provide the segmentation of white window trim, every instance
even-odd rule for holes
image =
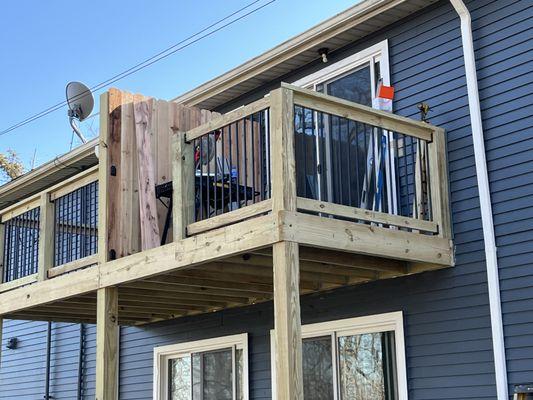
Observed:
[[[352,318],[305,325],[302,325],[302,339],[330,335],[334,333],[339,336],[394,331],[395,341],[396,373],[398,396],[398,400],[408,400],[407,377],[404,332],[403,315],[402,311],[393,312]],[[276,395],[275,380],[276,375],[275,366],[275,339],[274,330],[271,330],[271,366],[272,388],[272,399],[277,399]]]
[[[377,57],[381,65],[380,69],[381,71],[384,85],[390,85],[389,51],[388,50],[388,39],[385,40],[343,59],[339,61],[328,65],[316,72],[295,81],[291,84],[306,88],[313,87],[317,84],[332,79],[364,64]]]
[[[162,346],[154,348],[153,390],[153,400],[164,400],[168,384],[165,380],[168,376],[168,359],[192,353],[203,352],[227,348],[235,346],[243,350],[243,390],[244,400],[249,400],[248,360],[248,333],[240,334],[195,341]]]

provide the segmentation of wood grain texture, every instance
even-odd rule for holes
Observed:
[[[287,240],[314,247],[325,248],[356,253],[400,260],[423,262],[449,266],[453,265],[453,250],[451,240],[435,236],[417,234],[375,226],[327,218],[300,213],[290,212],[281,212],[281,240]]]
[[[297,199],[297,209],[302,210],[355,219],[362,221],[379,223],[383,224],[435,233],[439,231],[436,223],[429,221],[385,213],[354,207],[342,205],[310,199],[299,197]]]
[[[0,284],[2,284],[4,280],[4,251],[5,245],[4,247],[5,237],[5,225],[2,223],[0,223]]]
[[[184,239],[187,233],[186,228],[194,219],[194,210],[195,204],[194,197],[195,173],[193,145],[185,142],[185,133],[178,131],[173,138],[173,153],[174,155],[173,164],[173,232],[175,241]]]
[[[193,235],[207,231],[239,222],[243,220],[257,216],[268,212],[272,210],[272,202],[270,198],[257,203],[213,217],[191,224],[187,226],[187,235]]]
[[[296,211],[296,174],[294,140],[294,116],[293,91],[283,88],[271,92],[271,107],[270,111],[271,137],[270,141],[271,155],[271,175],[272,197],[272,204],[273,214],[282,210]]]
[[[54,204],[50,199],[50,194],[46,192],[41,194],[40,209],[39,234],[38,257],[38,280],[42,281],[48,279],[48,270],[54,266],[54,261],[55,225],[55,208]]]
[[[108,259],[109,252],[108,241],[108,198],[107,194],[108,188],[109,158],[107,144],[110,126],[109,105],[109,92],[104,92],[100,97],[99,128],[100,126],[99,139],[98,184],[99,188],[98,193],[98,229],[99,233],[98,238],[98,247],[99,263],[105,263]]]
[[[431,172],[430,183],[430,188],[433,211],[433,219],[437,224],[439,228],[439,236],[450,239],[452,238],[451,207],[449,196],[449,181],[445,131],[439,128],[435,128],[433,136],[433,142],[428,145],[430,172]]]
[[[286,399],[303,400],[302,346],[299,286],[299,263],[298,244],[291,242],[281,242],[273,244],[274,319],[275,333],[275,361],[276,377],[274,382],[278,399]]]
[[[120,206],[122,218],[122,228],[119,233],[121,245],[121,253],[116,256],[120,258],[141,251],[140,225],[139,196],[137,150],[133,104],[133,95],[127,92],[123,92],[123,100],[121,116],[121,158],[120,171],[121,169],[120,182],[121,202]]]
[[[101,214],[106,212],[106,225],[101,227],[103,228],[102,232],[106,233],[107,241],[107,250],[110,251],[114,250],[116,255],[122,254],[122,249],[120,235],[122,228],[121,207],[121,194],[120,190],[121,172],[120,168],[121,162],[121,132],[122,92],[116,89],[109,89],[109,109],[105,111],[109,116],[108,122],[109,126],[106,139],[104,139],[107,147],[107,159],[105,172],[107,183],[101,192],[107,197],[106,207],[99,209]],[[111,173],[112,167],[116,173]]]
[[[395,132],[397,132],[416,137],[424,140],[431,141],[433,131],[436,127],[429,124],[404,117],[391,113],[379,110],[335,97],[292,85],[282,84],[282,87],[293,92],[295,104],[315,110],[339,116]]]
[[[155,193],[155,167],[152,152],[151,126],[153,117],[152,107],[153,101],[152,99],[145,100],[135,94],[134,99],[135,135],[136,139],[138,163],[140,224],[141,238],[141,246],[142,250],[150,249],[160,245],[160,235],[157,208],[157,201]]]
[[[114,400],[118,399],[118,343],[119,338],[118,317],[118,289],[111,287],[98,290],[97,295],[96,354],[96,400]]]

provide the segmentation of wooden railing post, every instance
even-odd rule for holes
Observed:
[[[4,262],[5,232],[5,225],[4,223],[0,221],[0,283],[1,285],[4,281]]]
[[[275,339],[275,390],[278,399],[303,400],[302,349],[300,306],[299,291],[299,253],[298,244],[294,242],[282,241],[273,245],[273,272]],[[294,111],[293,92],[283,86],[271,93],[271,110],[270,115],[271,137],[271,161],[272,209],[274,215],[282,211],[296,211],[296,181],[294,135]]]
[[[178,131],[173,135],[172,150],[173,157],[172,160],[172,170],[173,196],[172,200],[173,208],[172,212],[173,218],[173,236],[175,242],[184,239],[187,233],[185,228],[194,221],[194,210],[195,204],[194,195],[195,173],[193,144],[185,142],[185,132]]]
[[[97,323],[96,327],[97,331],[96,344],[96,400],[114,400],[118,399],[118,346],[119,342],[118,313],[118,289],[113,287],[108,287],[97,290]]]
[[[99,137],[98,152],[99,156],[98,183],[99,188],[98,193],[98,254],[99,262],[103,264],[108,260],[108,254],[109,250],[108,243],[108,220],[107,205],[108,207],[107,196],[108,180],[109,168],[107,142],[109,129],[109,92],[105,92],[100,97],[100,120],[99,124],[100,130]]]
[[[449,197],[449,189],[445,133],[444,129],[438,128],[434,128],[432,141],[428,145],[430,169],[430,176],[431,198],[433,220],[438,226],[438,236],[446,238],[452,239],[451,222],[451,217]]]
[[[48,270],[52,268],[54,264],[54,207],[54,203],[51,201],[49,192],[45,192],[41,194],[40,201],[40,213],[39,236],[38,263],[38,280],[41,281],[48,279]]]
[[[272,206],[274,215],[281,210],[296,211],[296,179],[294,135],[294,109],[293,94],[292,90],[286,88],[282,87],[271,92],[271,108],[270,115],[271,137],[270,141],[271,165]]]

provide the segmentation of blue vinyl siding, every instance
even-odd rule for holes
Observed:
[[[3,325],[1,364],[0,371],[0,399],[17,399],[40,400],[44,398],[45,388],[47,322],[16,321],[6,320]],[[54,400],[77,399],[78,365],[80,332],[78,324],[58,323],[53,323],[51,339],[50,393]],[[95,345],[95,326],[87,326],[85,338],[86,350],[83,365],[83,399],[94,399]],[[18,349],[11,350],[6,348],[7,341],[11,338],[18,338]]]
[[[389,42],[391,79],[396,90],[395,113],[418,119],[417,104],[424,101],[432,107],[430,122],[446,128],[453,221],[456,250],[456,267],[407,277],[371,283],[302,297],[302,317],[304,324],[398,310],[404,311],[409,399],[495,399],[495,385],[484,251],[458,16],[447,1],[442,2],[329,56],[331,63],[387,38]],[[482,113],[500,266],[501,292],[510,385],[532,381],[533,373],[533,234],[533,100],[533,59],[531,47],[533,32],[533,2],[521,0],[473,0],[467,2],[472,14]],[[258,305],[140,327],[122,327],[120,338],[120,399],[146,399],[152,397],[153,351],[154,346],[245,332],[250,336],[250,399],[269,399],[271,395],[269,330],[273,327],[272,303]],[[44,354],[46,323],[7,321],[4,325],[0,379],[0,398],[41,399],[44,387]],[[58,324],[52,386],[54,398],[73,398],[78,332],[75,325]],[[94,329],[91,325],[87,333],[84,383],[87,398],[94,398]],[[245,102],[259,98],[280,83],[272,83],[218,110],[230,110]],[[283,79],[290,82],[323,66],[320,61]],[[21,337],[21,348],[15,351],[5,350],[5,341],[12,336]]]

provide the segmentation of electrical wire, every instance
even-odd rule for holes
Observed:
[[[239,9],[210,25],[192,35],[165,49],[145,60],[112,77],[89,88],[89,91],[83,92],[70,100],[80,98],[91,92],[96,92],[147,67],[152,65],[159,61],[168,57],[235,23],[275,2],[277,0],[271,0],[212,30],[209,30],[234,16],[260,2],[262,0],[254,0],[254,1]],[[60,109],[67,105],[67,101],[65,100],[27,118],[1,131],[0,136],[4,135]]]

